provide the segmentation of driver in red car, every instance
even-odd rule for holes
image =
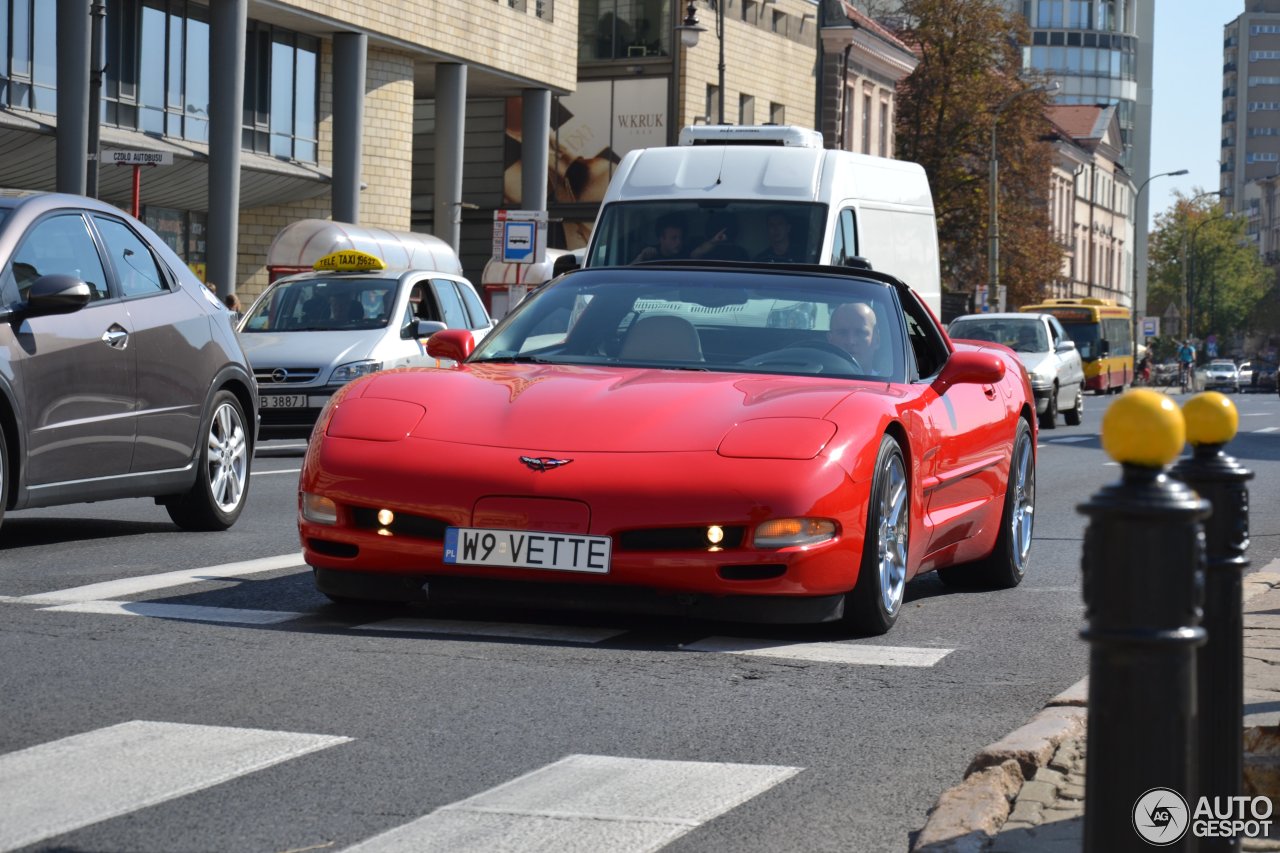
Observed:
[[[827,337],[828,342],[846,351],[855,358],[864,372],[876,373],[875,360],[878,338],[876,331],[876,314],[870,306],[861,302],[839,304],[833,312]]]

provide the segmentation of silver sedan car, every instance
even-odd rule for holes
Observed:
[[[227,529],[238,519],[246,501],[259,405],[251,372],[232,325],[232,316],[152,230],[112,205],[73,195],[40,194],[0,198],[0,443],[0,520],[5,511],[128,497],[155,498],[179,527],[197,530]]]
[[[1237,393],[1241,392],[1241,382],[1238,369],[1233,361],[1222,359],[1211,361],[1204,370],[1204,389],[1209,390],[1221,389]]]

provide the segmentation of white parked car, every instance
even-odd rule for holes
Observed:
[[[1238,394],[1241,389],[1241,381],[1238,368],[1232,361],[1223,359],[1211,361],[1206,368],[1204,386],[1205,390],[1224,389]]]
[[[1243,361],[1238,368],[1238,373],[1240,386],[1242,391],[1251,390],[1253,387],[1253,365],[1251,361]]]
[[[1013,349],[1028,372],[1035,398],[1038,418],[1042,430],[1056,427],[1057,416],[1061,411],[1068,425],[1080,425],[1083,412],[1084,373],[1082,359],[1074,343],[1054,316],[1041,313],[990,313],[960,316],[951,322],[947,330],[952,338],[1000,343]]]

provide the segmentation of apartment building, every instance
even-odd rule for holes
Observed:
[[[1264,254],[1276,248],[1266,236],[1272,231],[1270,198],[1275,176],[1280,173],[1280,0],[1246,0],[1243,13],[1224,26],[1223,42],[1222,147],[1220,183],[1221,198],[1226,209],[1248,216],[1248,233]]]

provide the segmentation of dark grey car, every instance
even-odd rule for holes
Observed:
[[[0,198],[0,518],[8,510],[128,497],[152,497],[166,508],[171,518],[184,529],[213,530],[230,528],[244,507],[256,433],[258,404],[252,375],[233,329],[231,315],[162,240],[141,223],[110,205],[73,195],[41,194]]]

